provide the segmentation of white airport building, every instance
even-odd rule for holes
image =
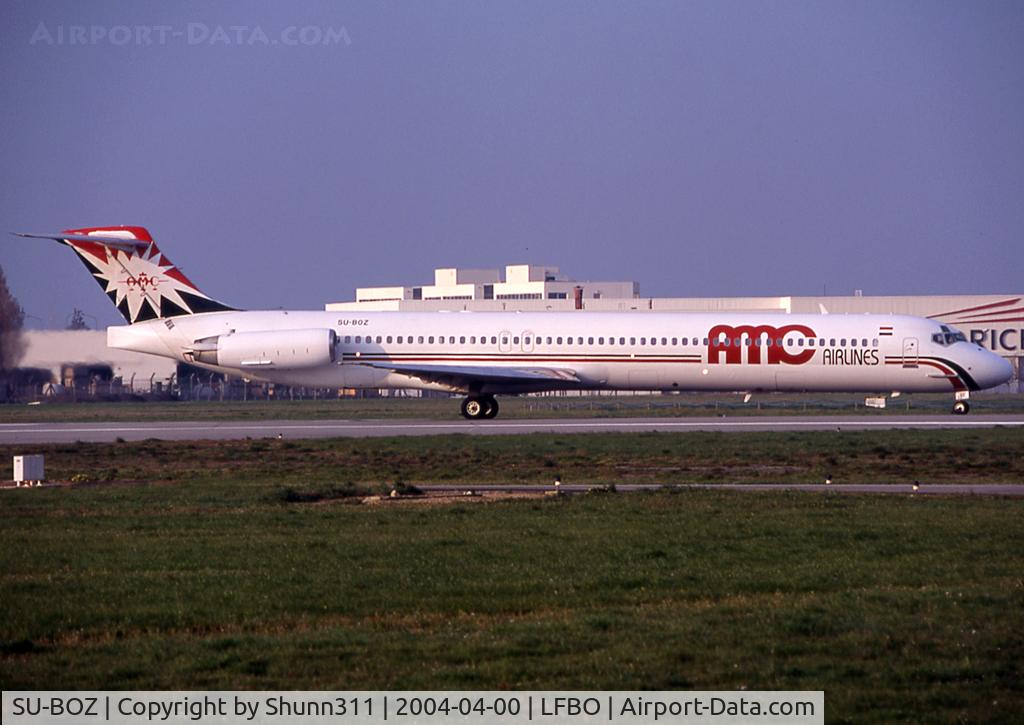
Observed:
[[[355,305],[372,305],[376,310],[403,309],[403,302],[424,303],[415,309],[459,309],[456,303],[490,301],[495,303],[486,309],[545,309],[545,302],[574,301],[574,294],[584,293],[592,299],[631,299],[639,296],[639,285],[634,282],[587,282],[585,289],[559,272],[557,267],[522,264],[505,266],[504,270],[488,269],[440,268],[434,270],[434,284],[357,288]],[[351,303],[332,303],[327,305],[327,310],[346,309],[343,305]],[[534,302],[536,307],[520,306],[527,302]]]

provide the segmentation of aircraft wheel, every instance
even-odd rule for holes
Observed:
[[[970,405],[966,400],[955,401],[952,411],[955,414],[960,415],[964,415],[968,413],[970,409]]]
[[[475,397],[468,397],[462,401],[461,412],[464,417],[472,420],[479,419],[485,416],[488,408],[485,404],[486,399]]]
[[[482,416],[484,419],[491,419],[495,418],[499,411],[499,405],[496,399],[492,396],[488,396],[482,399],[486,405],[486,409]]]

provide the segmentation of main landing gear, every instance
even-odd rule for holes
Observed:
[[[471,420],[488,419],[493,419],[497,414],[499,410],[499,406],[497,401],[492,395],[486,395],[482,396],[470,396],[463,400],[461,407],[461,412],[464,417]]]

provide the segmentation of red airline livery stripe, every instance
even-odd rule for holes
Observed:
[[[902,357],[886,358],[886,365],[897,365],[909,367],[914,367],[918,365],[926,365],[937,369],[943,373],[943,377],[949,380],[954,391],[959,391],[966,390],[967,387],[957,373],[944,365],[932,360],[925,358],[918,358],[914,364],[907,364]]]
[[[423,363],[467,363],[490,362],[509,362],[536,365],[540,363],[599,363],[603,362],[618,363],[684,363],[693,364],[702,362],[700,356],[678,357],[642,357],[632,358],[623,356],[615,357],[553,357],[527,354],[502,356],[492,355],[473,356],[431,355],[400,355],[358,354],[351,352],[345,352],[342,359],[348,362],[400,363],[416,362]]]

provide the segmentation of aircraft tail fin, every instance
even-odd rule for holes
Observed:
[[[229,311],[234,309],[205,295],[161,252],[146,229],[138,226],[111,226],[71,229],[54,234],[15,233],[19,236],[53,239],[73,249],[128,323],[217,311]]]

